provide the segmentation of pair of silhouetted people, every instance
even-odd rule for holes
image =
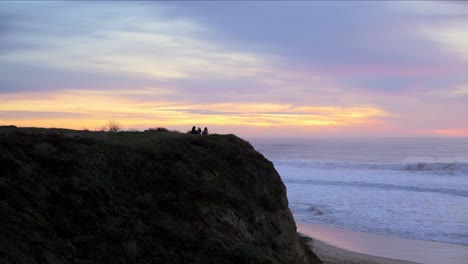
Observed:
[[[191,132],[190,130],[190,134],[204,135],[208,135],[208,130],[206,126],[203,131],[202,131],[200,127],[198,127],[198,129],[194,126],[193,125]]]

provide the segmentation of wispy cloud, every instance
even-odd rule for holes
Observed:
[[[405,14],[417,15],[430,16],[461,16],[468,15],[468,6],[461,1],[395,1],[385,3],[392,8],[396,9],[399,12]]]
[[[468,84],[465,84],[465,85],[457,87],[456,89],[451,92],[451,94],[458,96],[468,96]]]
[[[390,116],[386,111],[373,106],[345,107],[321,106],[294,106],[289,104],[273,103],[254,103],[238,102],[234,103],[190,104],[179,101],[140,102],[124,97],[125,93],[91,93],[87,91],[67,91],[50,96],[44,97],[30,94],[23,97],[8,95],[0,96],[4,103],[0,107],[0,116],[4,121],[9,120],[31,120],[46,116],[50,119],[57,119],[57,126],[67,118],[66,125],[71,125],[73,119],[76,123],[71,126],[79,129],[83,124],[82,119],[86,119],[89,123],[98,124],[110,119],[118,119],[123,125],[130,126],[143,123],[150,125],[156,122],[168,125],[184,125],[190,122],[194,122],[212,125],[274,126],[345,126],[371,122],[375,118]],[[11,113],[22,113],[15,116]]]
[[[445,129],[435,130],[434,133],[439,135],[446,136],[456,136],[454,137],[468,136],[468,127],[462,127],[464,128],[452,129]]]
[[[61,16],[51,16],[47,29],[36,28],[34,19],[29,23],[21,25],[25,30],[7,34],[6,37],[11,43],[20,42],[34,48],[22,49],[13,49],[3,53],[0,58],[4,62],[9,62],[40,65],[62,69],[96,72],[100,71],[134,75],[147,75],[156,79],[196,78],[202,76],[214,75],[229,78],[255,75],[266,70],[267,58],[246,52],[229,49],[202,37],[208,29],[197,23],[188,19],[169,19],[157,14],[160,10],[155,6],[149,6],[148,11],[140,7],[138,16],[127,11],[127,6],[134,7],[134,5],[120,4],[116,6],[100,6],[108,11],[100,13],[93,11],[96,4],[78,5],[79,12],[85,14],[85,19],[73,20],[76,16],[77,10],[69,8],[61,9]],[[63,33],[61,29],[81,27],[85,22],[88,32],[77,32]],[[37,8],[48,7],[41,4]],[[156,11],[156,16],[150,12]],[[65,18],[68,13],[71,18]],[[83,23],[78,25],[74,23]]]
[[[468,22],[468,17],[467,19],[446,25],[433,27],[434,28],[428,28],[423,31],[430,39],[439,43],[443,45],[444,50],[449,53],[452,53],[468,61]]]

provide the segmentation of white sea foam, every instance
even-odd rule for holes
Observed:
[[[272,160],[286,185],[290,206],[296,219],[335,226],[354,230],[426,240],[468,245],[468,160],[468,139],[375,139],[365,140],[349,139],[343,140],[331,139],[323,140],[319,139],[303,140],[294,139],[279,141],[252,141],[255,147],[268,158]]]
[[[380,170],[413,171],[432,171],[436,173],[463,174],[468,174],[468,163],[454,162],[439,162],[429,163],[425,162],[405,163],[369,163],[347,162],[329,162],[321,161],[299,160],[276,160],[275,165],[289,166],[294,167],[318,169],[343,169]]]

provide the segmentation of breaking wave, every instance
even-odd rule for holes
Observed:
[[[468,190],[462,190],[446,188],[425,187],[421,186],[404,186],[400,185],[379,183],[359,182],[349,182],[337,181],[315,180],[285,180],[285,183],[296,183],[318,185],[348,186],[360,187],[375,188],[385,190],[401,190],[405,191],[418,192],[437,193],[457,196],[468,197]]]
[[[421,171],[438,173],[457,174],[468,174],[468,163],[460,162],[439,162],[429,163],[425,162],[407,163],[366,163],[344,162],[325,162],[301,160],[279,160],[274,162],[275,165],[315,169],[342,169],[365,170],[381,170],[404,171],[414,171],[416,172]]]

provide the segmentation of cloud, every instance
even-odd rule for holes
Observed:
[[[268,60],[247,52],[228,49],[204,38],[203,33],[208,29],[190,19],[166,19],[157,5],[146,5],[146,9],[125,3],[114,5],[97,6],[106,10],[101,13],[94,10],[96,4],[91,3],[87,4],[81,3],[74,8],[69,8],[76,3],[69,3],[65,9],[63,5],[35,5],[45,16],[48,9],[54,7],[54,15],[46,18],[34,16],[21,25],[25,30],[8,33],[5,42],[11,46],[20,43],[31,48],[6,50],[0,57],[3,63],[23,63],[29,65],[39,65],[72,71],[109,72],[132,75],[148,76],[157,79],[198,78],[211,75],[233,78],[253,75],[266,70]],[[130,13],[127,8],[137,9],[138,15]],[[85,16],[76,20],[78,10]],[[90,31],[85,32],[76,29],[84,28]]]
[[[467,85],[460,87],[456,89],[453,91],[452,92],[453,95],[457,95],[464,96],[468,95],[468,85]]]
[[[401,13],[414,15],[429,16],[440,16],[444,17],[449,16],[461,16],[468,15],[468,5],[459,1],[394,1],[385,3],[391,8],[396,10]]]
[[[72,91],[67,91],[44,97],[32,94],[16,95],[0,95],[0,99],[4,102],[0,107],[0,117],[6,120],[11,120],[13,113],[21,113],[16,116],[16,121],[26,120],[30,121],[36,119],[35,123],[44,116],[49,120],[56,120],[55,126],[67,125],[73,128],[80,128],[83,123],[92,124],[97,124],[109,119],[116,120],[127,126],[138,124],[162,123],[166,125],[189,125],[193,122],[212,125],[231,125],[274,127],[279,126],[346,126],[354,124],[362,124],[370,122],[374,119],[391,115],[383,110],[373,106],[355,106],[351,107],[319,106],[306,105],[298,106],[282,103],[243,102],[229,103],[207,103],[191,104],[181,101],[142,102],[125,97],[125,92],[116,91],[108,92]]]
[[[464,128],[452,129],[444,129],[434,130],[433,133],[443,136],[448,136],[461,137],[468,136],[468,127],[462,127]]]
[[[131,97],[150,100],[156,96],[138,95],[138,90],[156,87],[162,91],[159,96],[173,100],[188,100],[198,102],[237,101],[287,101],[295,103],[305,99],[301,94],[315,92],[314,98],[330,97],[330,88],[333,84],[314,73],[309,71],[305,72],[295,68],[281,67],[281,60],[277,55],[247,51],[238,47],[231,47],[228,42],[213,38],[212,35],[221,34],[212,29],[212,23],[208,26],[188,17],[168,15],[170,9],[158,3],[148,3],[132,4],[119,2],[115,5],[83,2],[73,3],[53,3],[28,4],[28,8],[21,9],[14,5],[9,10],[16,15],[17,19],[10,23],[14,25],[4,45],[20,48],[7,49],[0,57],[0,72],[7,77],[0,80],[0,91],[51,90],[68,90],[72,89],[95,90],[129,89],[136,92],[127,94]],[[50,8],[61,11],[50,15]],[[17,13],[22,13],[25,19],[20,20]],[[22,48],[25,44],[29,48]]]
[[[466,63],[468,59],[468,38],[466,37],[468,18],[468,4],[458,1],[408,1],[406,2],[388,2],[387,5],[393,10],[399,13],[403,19],[412,21],[409,27],[415,36],[420,37],[430,41],[426,41],[427,46],[433,43],[438,44],[439,50],[433,48],[433,52],[441,52],[454,55],[450,58],[455,61],[460,61],[460,55]]]
[[[430,39],[443,45],[444,50],[448,53],[452,53],[461,57],[468,61],[468,34],[467,36],[468,29],[467,22],[468,24],[468,19],[454,23],[452,23],[445,25],[423,29],[423,33]]]
[[[148,78],[128,76],[122,74],[95,72],[75,70],[60,69],[40,66],[41,65],[26,65],[19,63],[0,63],[0,75],[2,75],[0,82],[0,92],[4,92],[11,93],[25,91],[34,91],[53,92],[59,90],[73,89],[92,90],[96,91],[101,90],[109,90],[116,89],[121,90],[125,89],[132,90],[138,93],[138,90],[156,86],[163,87],[168,87],[167,83]]]
[[[14,111],[4,110],[0,110],[0,120],[9,120],[14,122],[15,121],[19,119],[29,119],[32,117],[39,119],[47,119],[61,117],[67,116],[65,117],[69,118],[81,118],[86,117],[86,114],[82,113],[61,112],[57,111],[40,111],[18,110]]]

